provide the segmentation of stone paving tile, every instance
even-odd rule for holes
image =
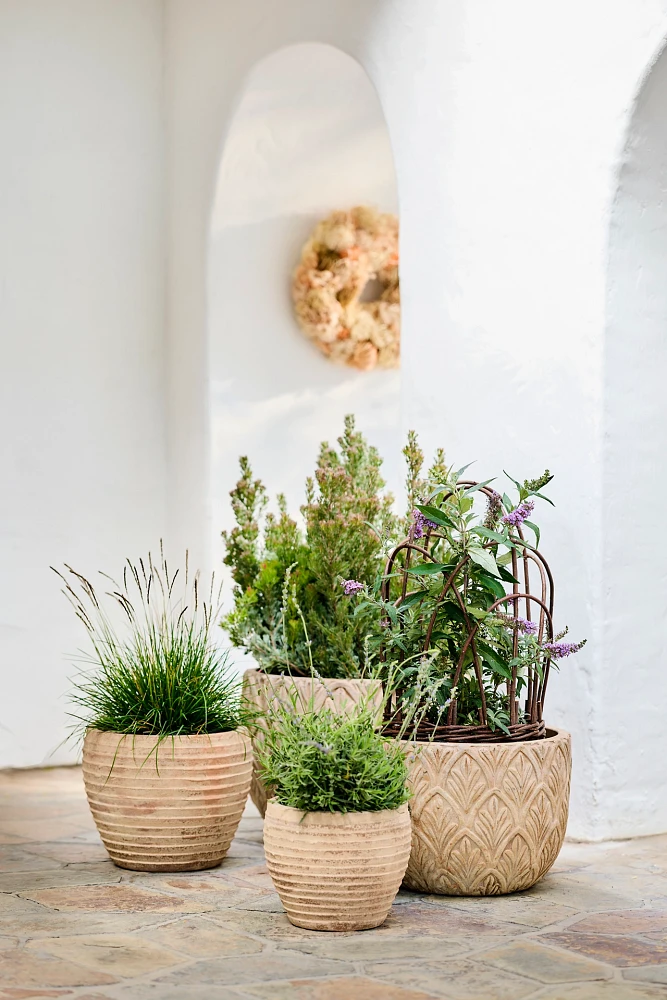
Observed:
[[[224,927],[202,918],[191,918],[170,923],[141,934],[142,938],[152,941],[183,954],[195,958],[212,958],[225,956],[257,954],[263,950],[264,944],[247,935],[238,933],[229,927]]]
[[[58,861],[45,857],[41,857],[37,854],[31,853],[23,848],[15,845],[0,846],[0,873],[25,872],[42,870],[57,869],[61,867]]]
[[[41,954],[46,953],[58,958],[67,960],[96,972],[108,973],[114,980],[147,975],[184,962],[184,957],[139,936],[106,934],[102,935],[79,935],[72,937],[60,937],[30,942],[25,950]]]
[[[647,966],[624,969],[622,974],[624,979],[633,981],[644,982],[667,985],[667,965],[659,965],[657,966]],[[664,995],[667,996],[667,990]]]
[[[243,991],[244,995],[262,1000],[432,1000],[433,995],[407,988],[391,986],[368,978],[355,976],[326,981],[316,980],[293,980],[287,983],[276,983],[259,986],[245,987]]]
[[[0,874],[0,892],[6,893],[29,892],[40,889],[74,886],[96,885],[116,883],[121,882],[121,872],[109,861],[82,865],[73,865],[45,871],[29,871]]]
[[[569,925],[568,930],[572,931],[588,933],[634,935],[632,934],[645,935],[655,933],[661,934],[667,931],[667,910],[634,909],[630,910],[609,911],[585,917]]]
[[[464,912],[482,920],[495,920],[517,924],[530,928],[542,928],[574,917],[580,912],[577,908],[561,904],[544,897],[522,893],[512,896],[484,897],[454,897],[432,896],[425,897],[425,902],[448,909]]]
[[[17,949],[13,951],[0,953],[0,983],[5,988],[12,986],[26,988],[32,986],[46,987],[102,985],[115,982],[116,978],[103,972],[90,970],[60,958],[39,955],[27,950]]]
[[[421,961],[417,964],[396,962],[365,963],[364,973],[371,978],[381,979],[392,985],[408,987],[450,1000],[522,1000],[536,993],[536,982],[512,973],[504,972],[500,976],[497,970],[471,961],[433,962]]]
[[[58,912],[36,903],[16,896],[0,895],[0,926],[3,932],[19,938],[49,937],[57,935],[108,931],[109,932],[123,932],[154,925],[169,919],[173,915],[157,912],[98,912],[94,914],[77,911],[68,911]]]
[[[637,938],[618,935],[585,934],[574,932],[563,932],[545,935],[542,940],[552,943],[559,947],[605,962],[616,967],[621,967],[663,964],[667,963],[667,944],[648,942]]]
[[[665,1000],[667,994],[662,987],[648,984],[631,983],[625,982],[608,982],[586,983],[550,987],[536,995],[535,1000]]]
[[[264,981],[333,976],[348,974],[355,971],[351,964],[306,955],[293,951],[280,951],[264,954],[258,961],[250,962],[245,958],[235,958],[211,960],[198,962],[159,978],[156,982],[171,985],[201,985],[208,984],[225,985],[252,984]]]
[[[257,902],[269,896],[267,890],[247,887],[232,881],[212,878],[208,873],[191,875],[187,873],[165,875],[146,874],[138,875],[123,875],[123,883],[165,893],[186,900],[196,900],[206,909],[213,910]]]
[[[539,942],[523,940],[486,952],[477,953],[474,959],[503,970],[517,973],[546,984],[576,982],[588,980],[603,980],[611,978],[611,973],[605,965],[543,945]]]
[[[348,935],[328,935],[323,939],[321,934],[315,939],[298,942],[292,941],[282,946],[308,954],[354,962],[358,961],[420,959],[440,960],[462,954],[469,950],[469,945],[460,940],[448,940],[434,935],[428,936],[399,936],[379,935],[375,931]]]
[[[44,990],[36,988],[29,988],[25,989],[21,988],[11,987],[4,988],[0,985],[0,1000],[29,1000],[29,998],[41,998],[52,997],[73,996],[73,991],[68,989],[62,990]],[[87,994],[89,1000],[93,995]]]
[[[30,843],[27,847],[31,855],[43,857],[54,861],[68,864],[75,863],[84,863],[108,861],[110,857],[101,842],[97,843],[70,843],[56,841],[43,843]]]
[[[207,909],[206,905],[199,903],[194,899],[183,899],[176,896],[151,891],[128,884],[82,886],[75,888],[53,888],[18,894],[23,898],[32,900],[56,910],[144,911],[196,913],[203,912]]]

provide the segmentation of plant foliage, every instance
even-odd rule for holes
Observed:
[[[86,577],[67,566],[64,573],[54,570],[65,584],[63,590],[87,631],[91,649],[79,657],[85,666],[73,683],[74,717],[79,720],[78,732],[89,728],[126,734],[168,736],[225,732],[235,729],[246,721],[237,681],[226,673],[225,654],[214,644],[212,630],[219,614],[219,596],[212,577],[208,594],[201,595],[199,574],[189,574],[187,552],[184,570],[171,571],[162,550],[157,565],[150,555],[136,564],[127,559],[120,582],[102,574],[105,590],[100,594]]]
[[[314,476],[306,481],[306,503],[301,507],[304,529],[288,514],[284,497],[278,497],[278,513],[264,516],[268,496],[262,483],[253,477],[248,458],[241,458],[241,477],[231,495],[236,527],[222,534],[226,550],[224,563],[232,568],[235,605],[222,622],[234,644],[251,653],[266,672],[311,675],[311,661],[322,677],[359,676],[364,664],[364,628],[355,615],[341,583],[347,579],[374,586],[382,571],[385,540],[396,532],[391,495],[385,492],[380,457],[355,428],[354,419],[348,415],[337,451],[325,442],[321,447]]]
[[[371,710],[362,707],[356,714],[347,717],[336,715],[327,709],[298,715],[295,710],[281,706],[269,719],[259,757],[264,780],[280,804],[308,812],[316,811],[349,812],[396,809],[408,800],[406,785],[407,769],[404,751],[398,742],[387,740],[376,731],[376,718]]]

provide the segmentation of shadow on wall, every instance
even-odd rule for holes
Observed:
[[[302,500],[304,478],[312,472],[320,440],[340,434],[344,413],[356,412],[359,425],[387,458],[386,474],[394,489],[398,475],[399,372],[360,373],[330,364],[306,339],[295,322],[290,294],[291,276],[302,246],[317,221],[333,209],[368,203],[384,211],[397,211],[396,181],[388,133],[377,95],[363,68],[339,50],[322,44],[306,44],[284,49],[261,62],[251,74],[223,151],[211,226],[208,268],[209,365],[211,390],[213,525],[214,562],[220,559],[219,530],[231,523],[228,492],[236,481],[239,454],[250,454],[254,469],[272,493],[284,492],[293,511]]]

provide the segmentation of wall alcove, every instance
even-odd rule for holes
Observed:
[[[606,334],[604,352],[604,437],[603,500],[605,609],[604,618],[605,661],[603,686],[597,699],[604,716],[605,745],[600,747],[601,779],[609,813],[614,814],[613,836],[637,834],[637,815],[644,816],[641,833],[661,832],[667,828],[667,776],[664,765],[667,745],[663,706],[667,703],[667,537],[663,529],[667,474],[664,457],[667,446],[667,103],[667,55],[664,49],[646,78],[635,105],[625,147],[612,214],[609,245]]]
[[[293,511],[302,502],[304,477],[312,472],[319,442],[339,435],[344,413],[355,412],[360,426],[386,457],[386,472],[393,488],[398,475],[399,371],[358,372],[331,364],[308,342],[296,324],[290,295],[291,277],[302,247],[316,222],[334,209],[367,203],[390,213],[398,210],[394,166],[385,119],[376,93],[362,66],[343,52],[325,44],[307,43],[280,50],[258,63],[247,79],[222,151],[211,221],[208,254],[208,350],[211,438],[211,481],[215,563],[219,563],[219,531],[230,524],[228,492],[237,479],[238,455],[249,454],[255,471],[273,493],[284,492]]]

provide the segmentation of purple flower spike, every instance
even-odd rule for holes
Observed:
[[[538,623],[518,616],[515,620],[519,631],[527,635],[533,635],[537,634],[539,628]]]
[[[519,527],[530,515],[534,508],[534,502],[529,500],[524,501],[511,511],[503,516],[502,521],[506,524],[510,525],[514,527]]]
[[[350,579],[351,580],[345,580],[342,585],[346,596],[350,596],[355,594],[364,589],[364,584],[354,580]]]
[[[426,530],[435,529],[439,526],[435,522],[431,521],[425,517],[425,515],[415,508],[412,512],[413,521],[412,536],[413,539],[418,539],[424,536]]]
[[[555,642],[548,642],[544,644],[543,649],[553,657],[557,659],[563,658],[571,655],[579,651],[585,645],[586,639],[578,643],[572,643],[563,641]]]

